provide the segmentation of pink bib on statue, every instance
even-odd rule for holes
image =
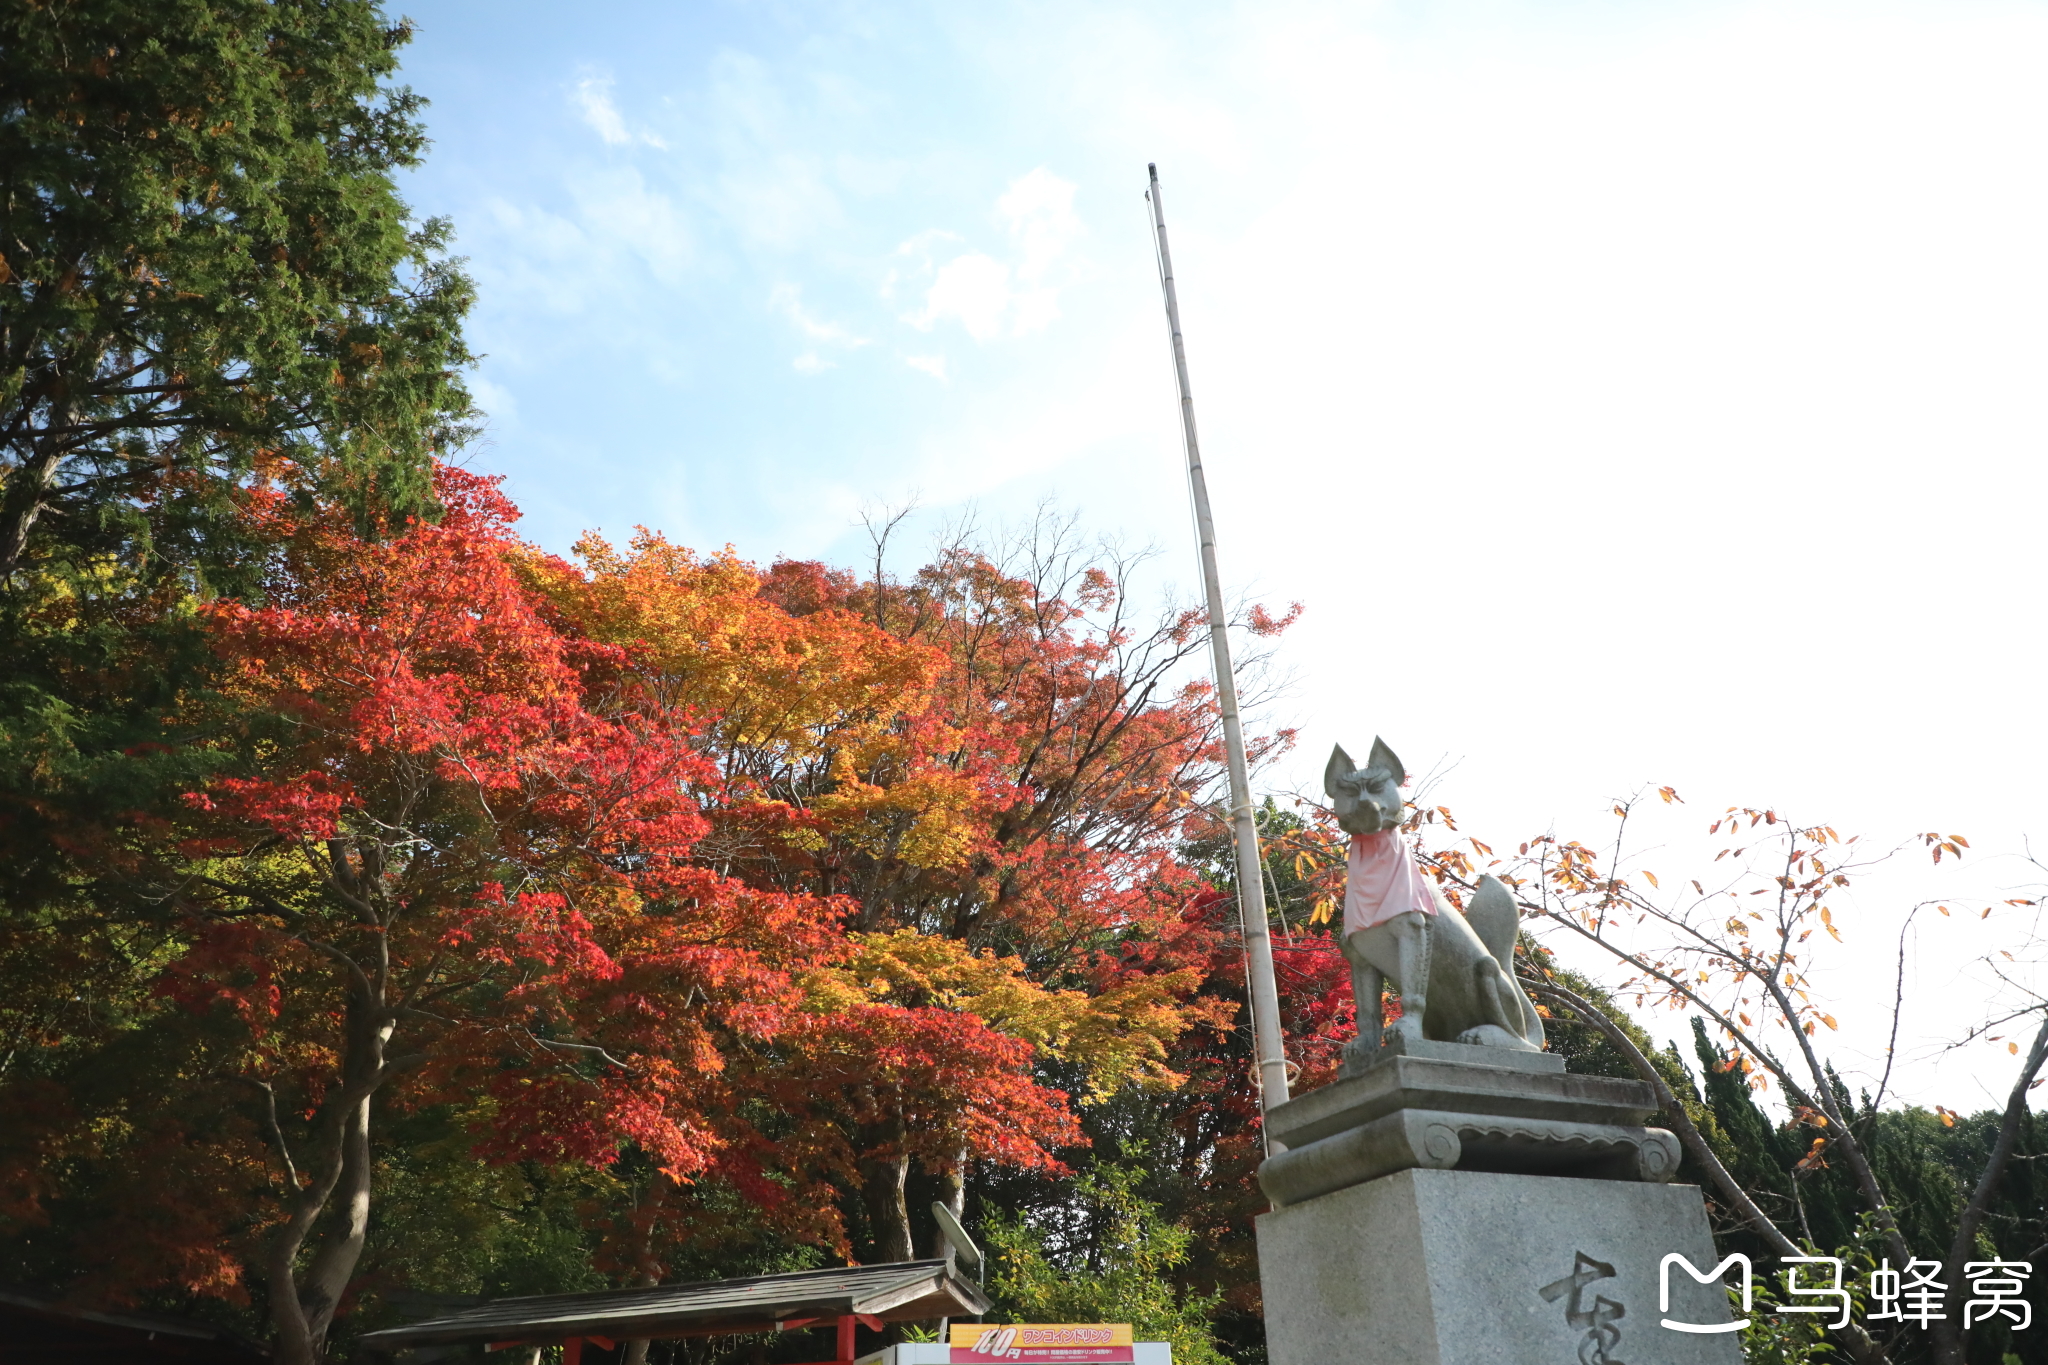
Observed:
[[[1345,935],[1386,922],[1410,910],[1432,915],[1437,913],[1436,900],[1407,845],[1396,830],[1354,836],[1349,843],[1344,911]]]

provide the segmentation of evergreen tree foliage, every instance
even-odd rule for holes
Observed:
[[[133,830],[165,817],[223,761],[197,718],[219,670],[192,607],[209,594],[257,592],[267,552],[242,510],[254,480],[347,502],[360,524],[432,510],[429,465],[464,436],[471,406],[457,373],[470,361],[459,330],[473,290],[445,249],[446,225],[414,222],[393,181],[424,147],[419,98],[388,83],[407,33],[366,0],[62,0],[0,5],[0,656],[0,909],[12,931],[0,951],[0,972],[82,982],[67,999],[0,991],[7,1035],[84,1046],[138,1005],[122,963],[147,962],[158,940],[133,926],[110,940],[96,912],[120,901],[109,889]]]
[[[471,406],[455,372],[470,360],[459,330],[472,287],[444,254],[446,225],[415,222],[395,190],[394,173],[417,162],[424,140],[417,95],[385,84],[410,29],[389,24],[370,0],[62,0],[0,9],[0,546],[0,577],[108,556],[220,567],[235,545],[228,519],[235,491],[253,473],[402,513],[429,506],[428,461],[460,441]]]

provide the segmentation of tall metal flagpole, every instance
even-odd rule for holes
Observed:
[[[1214,528],[1201,458],[1156,164],[1148,165],[1149,189],[1161,281],[1170,331],[1211,638],[1212,658],[1227,757],[1241,924],[1247,955],[1247,974],[1263,1112],[1289,1099],[1265,898],[1263,872],[1217,562]]]

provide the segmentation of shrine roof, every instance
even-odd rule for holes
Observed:
[[[363,1334],[361,1344],[389,1353],[419,1346],[509,1342],[550,1342],[591,1337],[627,1340],[772,1331],[786,1325],[826,1326],[840,1315],[860,1315],[888,1322],[978,1316],[991,1306],[979,1286],[959,1274],[950,1259],[933,1259],[586,1293],[499,1299],[427,1320]]]

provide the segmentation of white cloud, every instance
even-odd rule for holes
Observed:
[[[977,342],[1041,331],[1059,316],[1057,280],[1071,244],[1084,230],[1073,205],[1076,186],[1040,167],[1015,180],[997,201],[995,211],[1011,242],[1010,260],[1004,261],[978,251],[965,252],[934,268],[930,249],[948,234],[925,233],[904,243],[897,254],[923,259],[922,271],[931,272],[922,308],[904,317],[912,326],[928,331],[947,318],[956,319]],[[890,296],[901,275],[893,270],[883,283],[883,297]]]
[[[666,140],[644,128],[636,134],[629,130],[623,117],[612,99],[611,92],[614,81],[610,76],[592,74],[580,80],[574,90],[574,98],[581,111],[584,122],[608,145],[624,145],[638,141],[659,150],[667,150]]]
[[[622,166],[589,172],[570,185],[585,231],[591,238],[621,247],[642,260],[657,279],[667,284],[680,283],[697,259],[687,220],[669,195],[650,186],[638,169]]]
[[[958,320],[971,337],[984,342],[1002,334],[1004,315],[1012,304],[1009,267],[979,252],[960,255],[939,268],[926,293],[924,308],[906,319],[921,330],[931,330],[939,321],[950,317]]]
[[[650,300],[668,294],[667,288],[699,276],[698,255],[688,217],[670,196],[651,186],[635,167],[576,165],[528,202],[488,199],[468,216],[466,237],[486,305],[508,305],[537,325],[494,337],[486,349],[503,360],[529,350],[547,351],[559,343],[558,328],[582,329],[601,317],[602,342],[621,339],[620,300]],[[663,348],[650,340],[642,349],[650,355]]]
[[[1042,330],[1059,316],[1056,287],[1049,283],[1054,267],[1063,260],[1069,246],[1084,230],[1072,207],[1076,186],[1039,167],[1013,183],[997,203],[997,213],[1006,221],[1009,233],[1018,250],[1017,278],[1026,285],[1015,294],[1013,332],[1019,336]]]
[[[494,294],[519,297],[532,308],[556,316],[584,311],[589,300],[582,276],[593,256],[593,242],[581,225],[569,216],[499,198],[485,201],[467,224],[470,242],[482,242],[474,263],[487,300]],[[503,342],[493,344],[492,352],[502,354]]]
[[[584,121],[609,145],[629,144],[633,139],[611,97],[613,81],[610,77],[589,76],[579,81],[575,88],[575,98],[581,110]]]
[[[997,213],[1004,221],[1021,254],[1017,271],[1022,278],[1041,279],[1084,229],[1073,207],[1076,184],[1058,178],[1041,166],[1014,182],[997,201]]]
[[[776,285],[770,295],[770,307],[784,314],[809,341],[824,346],[852,350],[872,344],[872,339],[857,334],[841,324],[817,318],[803,307],[800,288],[788,282]],[[798,354],[791,363],[799,374],[814,375],[836,367],[838,362],[825,358],[814,345]]]
[[[750,248],[783,251],[800,248],[811,240],[843,224],[843,214],[815,159],[802,155],[760,156],[741,160],[735,168],[717,177],[712,198],[727,222]]]
[[[904,356],[905,363],[910,367],[928,374],[942,381],[949,381],[945,357],[941,355]]]
[[[932,259],[939,245],[960,240],[957,234],[938,229],[929,229],[902,242],[893,253],[898,263],[886,269],[878,288],[879,296],[886,301],[895,301],[900,285],[928,277],[933,271]]]
[[[518,416],[518,406],[513,391],[483,375],[474,375],[467,381],[473,400],[494,425],[516,421]]]
[[[747,249],[779,252],[796,249],[844,227],[844,217],[824,159],[811,150],[819,139],[800,98],[794,101],[783,76],[754,57],[727,50],[712,61],[701,133],[692,137],[714,155],[718,171],[706,181],[707,195]]]
[[[871,344],[872,339],[858,335],[841,324],[820,319],[811,314],[803,307],[800,287],[782,282],[771,291],[770,306],[788,317],[805,336],[816,342],[853,349]]]

